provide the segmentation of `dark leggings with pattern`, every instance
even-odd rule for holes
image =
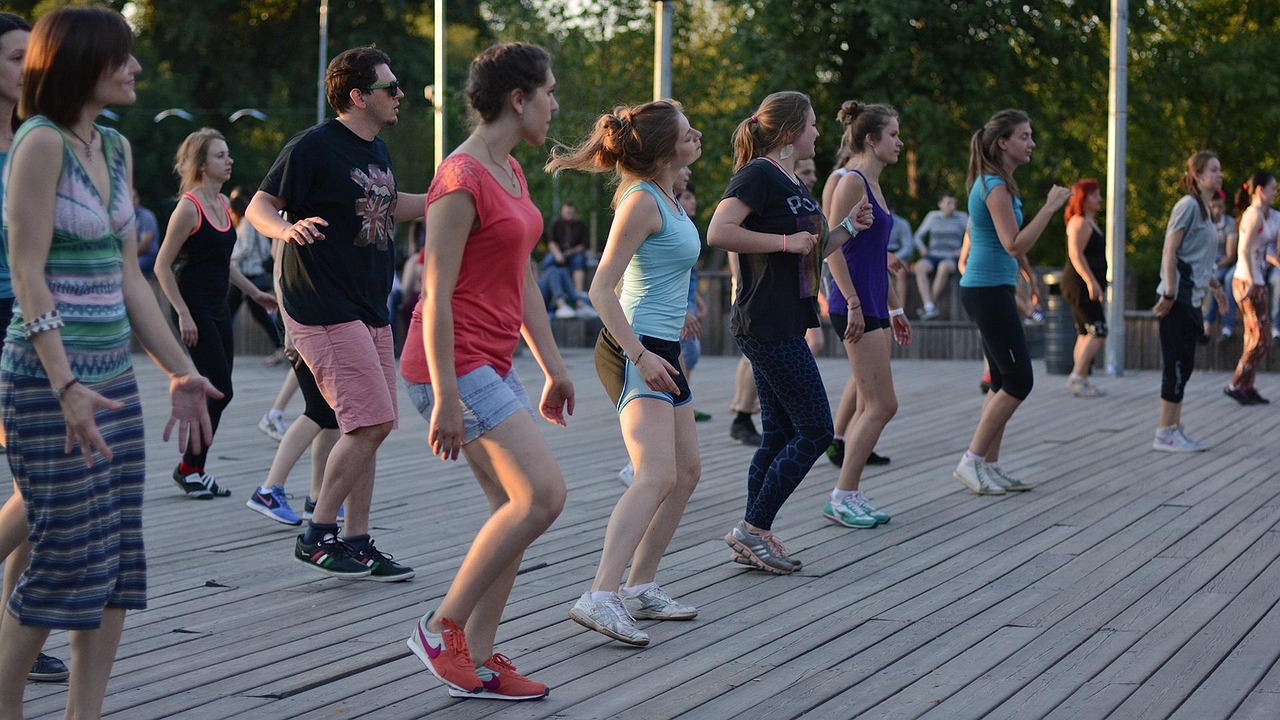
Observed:
[[[735,340],[752,366],[761,409],[762,439],[749,467],[746,522],[762,530],[770,530],[778,512],[831,442],[833,437],[832,416],[824,385],[816,364],[803,336],[768,343],[738,335]]]

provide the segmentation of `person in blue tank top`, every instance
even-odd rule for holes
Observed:
[[[634,469],[634,479],[610,515],[601,558],[592,586],[574,605],[568,615],[583,626],[631,645],[646,646],[650,637],[635,625],[635,619],[686,620],[696,617],[697,609],[674,600],[655,580],[657,568],[701,475],[699,448],[687,378],[680,372],[680,339],[686,316],[690,272],[700,253],[700,239],[695,225],[675,199],[674,185],[678,174],[701,155],[701,133],[691,126],[678,102],[661,100],[630,107],[621,106],[599,117],[591,134],[575,148],[557,148],[547,168],[554,173],[566,168],[595,173],[615,173],[621,182],[615,197],[615,219],[588,294],[604,325],[595,347],[595,365],[603,387],[618,410],[623,435]],[[631,569],[624,586],[622,576],[629,562]]]
[[[848,528],[873,528],[890,520],[889,515],[873,507],[859,488],[862,473],[881,433],[898,409],[890,365],[891,342],[909,343],[911,329],[896,292],[888,280],[888,246],[894,220],[880,184],[880,175],[885,166],[896,163],[902,148],[897,111],[887,105],[845,101],[837,117],[845,127],[842,142],[852,153],[849,171],[840,178],[832,196],[831,215],[838,217],[868,201],[874,211],[872,227],[843,243],[841,255],[827,260],[834,283],[829,296],[829,313],[834,331],[842,337],[856,388],[857,406],[848,425],[835,429],[846,441],[839,479],[823,509],[823,517]]]
[[[998,464],[1002,438],[1007,423],[1029,393],[1033,383],[1031,360],[1015,298],[1019,261],[1034,246],[1053,215],[1061,209],[1071,194],[1067,188],[1054,184],[1050,190],[1045,204],[1024,227],[1021,200],[1013,174],[1017,167],[1030,162],[1035,145],[1029,118],[1024,111],[1011,109],[998,112],[972,136],[968,178],[969,190],[969,251],[959,290],[962,304],[979,329],[990,372],[990,391],[985,396],[982,414],[969,447],[952,476],[974,493],[995,495],[1032,489],[1033,484],[1014,478]]]

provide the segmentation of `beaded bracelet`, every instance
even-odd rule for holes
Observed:
[[[35,335],[48,331],[64,327],[64,323],[57,309],[52,310],[40,315],[28,322],[25,322],[22,327],[25,339],[29,339]]]

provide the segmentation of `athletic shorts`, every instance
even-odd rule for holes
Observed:
[[[629,359],[607,329],[601,329],[595,348],[595,362],[597,373],[606,392],[619,412],[631,401],[637,398],[650,398],[665,401],[676,407],[686,404],[692,399],[686,376],[682,373],[671,377],[678,389],[677,394],[652,389],[648,387],[634,363]],[[647,351],[663,359],[680,372],[680,343],[647,336],[638,336]]]

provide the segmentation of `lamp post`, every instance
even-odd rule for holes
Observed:
[[[320,0],[319,15],[319,43],[317,77],[317,92],[315,122],[317,125],[324,121],[325,113],[325,84],[324,80],[327,61],[328,11],[328,0]]]

